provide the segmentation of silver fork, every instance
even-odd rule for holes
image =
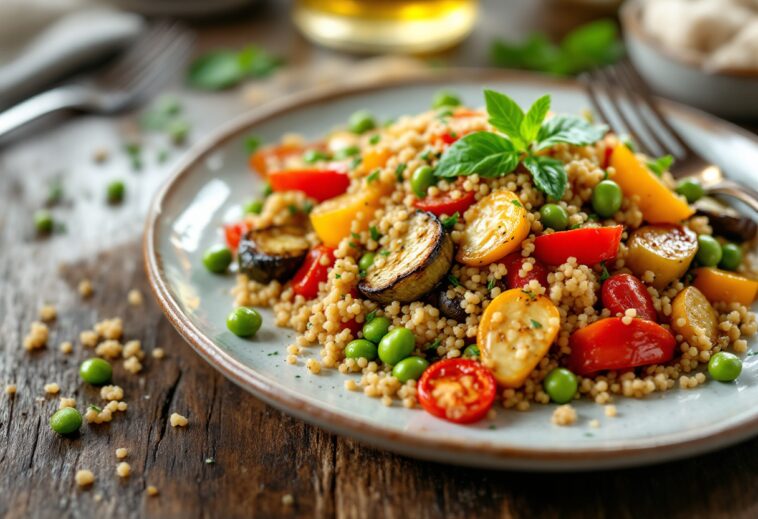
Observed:
[[[93,79],[73,82],[38,94],[5,111],[0,113],[0,139],[8,133],[41,116],[63,109],[77,109],[83,111],[104,114],[113,114],[130,108],[156,93],[173,74],[185,64],[192,47],[193,39],[190,33],[177,23],[167,22],[157,22],[109,68]]]
[[[699,181],[708,194],[724,195],[733,197],[743,202],[758,213],[758,191],[726,178],[718,166],[707,161],[692,149],[689,145],[671,125],[658,107],[648,87],[630,63],[625,59],[616,64],[584,73],[579,78],[584,85],[596,113],[618,134],[626,133],[631,136],[642,151],[649,156],[671,155],[676,159],[670,171],[675,178],[679,179],[687,177]],[[608,102],[604,105],[601,101],[601,97]]]

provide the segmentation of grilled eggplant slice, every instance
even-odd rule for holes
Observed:
[[[261,283],[268,283],[274,280],[283,282],[288,280],[295,274],[307,255],[310,245],[305,236],[305,230],[296,226],[287,225],[283,226],[274,226],[259,230],[252,230],[245,235],[240,242],[238,250],[238,259],[240,272],[245,274],[250,278]]]
[[[401,246],[389,254],[381,267],[373,266],[368,271],[365,278],[359,283],[358,288],[367,298],[382,303],[397,302],[409,302],[417,300],[433,289],[449,270],[452,264],[453,244],[451,239],[436,216],[427,212],[419,211],[410,217],[407,233],[402,238]]]
[[[436,305],[442,314],[446,317],[454,320],[458,322],[465,322],[468,315],[462,306],[463,298],[458,294],[454,292],[454,297],[449,297],[450,287],[439,290]]]
[[[710,197],[704,197],[694,204],[698,215],[707,216],[715,234],[740,243],[750,241],[755,237],[758,232],[758,224],[751,219],[742,215],[730,207]]]

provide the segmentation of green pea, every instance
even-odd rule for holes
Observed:
[[[368,360],[374,360],[377,356],[377,346],[368,340],[362,339],[358,339],[350,342],[345,349],[345,356],[348,358],[365,358]]]
[[[742,250],[738,245],[731,243],[727,243],[722,246],[722,256],[719,265],[722,269],[736,271],[742,262]]]
[[[426,196],[428,188],[436,183],[436,178],[433,169],[428,166],[422,166],[414,171],[410,179],[411,187],[417,197],[422,198]]]
[[[566,229],[568,225],[568,214],[565,208],[557,204],[548,203],[542,206],[540,210],[541,220],[544,225],[557,231],[562,231]]]
[[[251,337],[255,335],[262,325],[262,317],[255,309],[246,307],[238,307],[228,315],[226,323],[229,330],[236,335],[240,337]]]
[[[58,410],[52,415],[49,422],[52,429],[58,434],[65,435],[76,432],[82,426],[82,417],[78,410],[74,408],[66,407]]]
[[[564,368],[556,368],[547,375],[543,382],[544,389],[553,401],[560,404],[563,404],[571,401],[577,391],[578,383],[576,376],[570,371]]]
[[[334,153],[334,160],[341,160],[360,154],[360,149],[356,146],[347,146],[349,147],[342,148],[338,150]]]
[[[203,263],[210,272],[217,273],[224,273],[232,262],[232,254],[228,247],[218,244],[220,245],[215,245],[206,250],[203,256]]]
[[[722,250],[720,245],[716,239],[708,235],[698,235],[698,250],[696,256],[697,261],[702,265],[712,267],[718,265],[722,258]]]
[[[395,328],[387,333],[380,341],[378,347],[378,354],[380,359],[385,363],[391,365],[395,365],[406,357],[408,357],[415,347],[415,336],[408,328]]]
[[[273,193],[273,190],[270,184],[271,183],[265,182],[267,183],[264,183],[261,190],[261,194],[264,198],[267,197]]]
[[[395,365],[392,371],[392,375],[401,382],[404,383],[410,380],[418,380],[429,365],[428,361],[420,357],[412,356],[402,360]]]
[[[190,130],[190,125],[185,121],[180,119],[171,122],[167,129],[168,134],[174,144],[178,145],[183,144],[186,140]]]
[[[738,378],[742,370],[742,362],[736,355],[723,351],[717,353],[711,357],[708,363],[708,369],[709,373],[713,379],[722,382],[731,382]]]
[[[461,105],[461,100],[457,94],[449,90],[442,90],[435,93],[431,107],[435,109],[445,107],[455,107]]]
[[[694,203],[705,195],[705,191],[700,182],[694,179],[684,179],[679,182],[676,188],[677,193],[684,196],[689,203]]]
[[[243,207],[243,211],[247,214],[261,214],[262,210],[263,210],[264,202],[260,200],[253,200],[246,203]]]
[[[372,114],[366,110],[359,110],[351,115],[348,123],[350,131],[357,134],[361,134],[373,129],[376,127],[376,122]]]
[[[86,360],[80,365],[79,373],[82,380],[90,384],[97,385],[101,385],[111,381],[112,375],[112,368],[109,362],[101,358],[94,357]]]
[[[368,270],[374,262],[376,254],[372,252],[368,252],[363,254],[359,261],[359,269],[364,272]]]
[[[116,180],[111,182],[107,185],[106,192],[106,197],[108,202],[112,204],[116,204],[122,202],[124,196],[125,190],[125,186],[124,181]]]
[[[476,344],[473,344],[466,347],[463,352],[462,355],[463,358],[480,358],[480,350]]]
[[[54,227],[54,221],[52,215],[49,211],[43,209],[35,212],[34,217],[34,222],[36,230],[39,234],[48,234],[52,232]]]
[[[389,319],[385,317],[376,317],[363,325],[363,330],[362,330],[364,338],[376,344],[378,344],[387,333],[391,324]]]
[[[603,180],[595,186],[592,196],[592,206],[595,212],[600,216],[604,218],[610,218],[621,208],[623,197],[622,190],[618,184],[611,180]]]
[[[303,156],[303,160],[307,163],[311,164],[319,161],[328,159],[328,155],[323,152],[319,150],[310,149],[305,152]]]

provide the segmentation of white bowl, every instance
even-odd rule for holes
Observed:
[[[699,60],[693,56],[679,56],[663,46],[644,30],[641,23],[642,0],[628,0],[622,8],[620,15],[626,44],[630,58],[641,75],[656,93],[661,95],[702,109],[727,118],[736,119],[758,119],[758,69],[744,70],[731,70],[715,72],[705,70]]]

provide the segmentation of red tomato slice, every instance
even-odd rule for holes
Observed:
[[[335,260],[333,253],[335,249],[324,245],[320,245],[313,248],[308,254],[306,258],[292,280],[292,286],[295,294],[300,295],[308,299],[312,299],[317,296],[320,283],[327,281],[329,271],[334,264]],[[321,257],[327,257],[326,265],[322,265]]]
[[[534,262],[530,271],[528,272],[526,277],[519,276],[519,271],[527,259],[522,256],[520,252],[516,252],[507,256],[499,261],[507,268],[506,281],[509,288],[525,288],[531,280],[537,280],[543,287],[548,288],[548,282],[547,277],[548,272],[545,266],[538,261]]]
[[[242,236],[250,230],[248,224],[243,221],[224,225],[224,232],[226,241],[229,248],[234,252],[236,252]]]
[[[535,241],[535,257],[547,265],[560,265],[566,262],[569,257],[575,257],[580,264],[593,265],[616,257],[620,243],[623,226],[619,225],[608,227],[591,227],[558,232],[537,237]]]
[[[430,212],[438,216],[446,215],[451,216],[457,212],[462,215],[475,201],[475,193],[471,191],[464,191],[462,196],[457,199],[453,199],[447,192],[435,197],[428,196],[422,199],[416,200],[413,202],[414,207]]]
[[[576,331],[571,335],[570,342],[571,352],[568,363],[570,368],[579,375],[585,375],[604,370],[623,370],[641,366],[667,362],[673,358],[676,342],[674,336],[667,330],[654,322],[635,318],[628,324],[624,324],[621,317],[613,317],[598,321]]]
[[[348,175],[344,172],[336,170],[305,169],[293,170],[271,171],[267,176],[274,192],[288,191],[302,191],[309,197],[321,202],[339,195],[346,191],[350,182]]]
[[[612,315],[619,313],[623,313],[628,309],[635,309],[637,313],[637,317],[653,321],[657,321],[657,315],[652,298],[645,286],[640,280],[631,274],[623,273],[619,273],[612,276],[603,282],[601,293],[602,302],[604,307],[611,311]]]
[[[426,411],[435,416],[456,423],[472,423],[484,418],[492,406],[496,393],[496,382],[491,372],[475,360],[457,358],[443,360],[432,364],[422,375],[417,385],[419,403]]]

